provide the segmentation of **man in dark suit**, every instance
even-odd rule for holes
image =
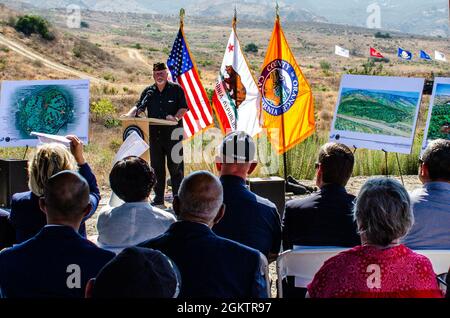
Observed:
[[[292,249],[294,245],[319,246],[333,246],[352,247],[360,244],[360,240],[352,214],[354,196],[346,192],[345,186],[351,176],[354,164],[354,155],[347,146],[337,143],[327,143],[320,149],[318,162],[316,164],[316,183],[320,190],[308,197],[287,202],[283,223],[283,250]]]
[[[308,197],[287,202],[284,214],[282,236],[284,250],[292,249],[294,245],[315,246],[333,246],[352,247],[361,244],[356,225],[353,219],[352,214],[354,196],[346,192],[345,187],[351,176],[354,164],[354,155],[347,146],[337,143],[327,143],[321,147],[316,165],[316,183],[320,190]],[[306,293],[306,288],[294,288],[294,277],[288,277],[288,286],[285,285],[284,294],[288,297],[304,297]]]
[[[247,297],[255,298],[268,297],[266,284],[261,271],[261,254],[256,250],[236,242],[218,236],[212,232],[211,227],[223,217],[225,209],[223,202],[223,192],[221,184],[215,176],[205,170],[193,173],[184,179],[180,187],[179,194],[174,199],[173,208],[179,216],[179,221],[173,224],[165,233],[158,237],[139,244],[139,246],[159,250],[173,260],[180,270],[182,280],[180,297],[192,298],[197,297],[232,298]]]
[[[89,186],[86,180],[78,173],[66,170],[53,175],[48,181],[44,191],[44,196],[39,200],[40,207],[47,217],[47,225],[33,238],[0,253],[0,295],[7,298],[68,297],[83,298],[86,285],[89,279],[95,277],[101,268],[114,257],[114,253],[98,248],[92,243],[81,237],[77,232],[84,216],[88,214],[92,208],[89,199]]]
[[[267,258],[269,262],[274,261],[279,254],[281,243],[281,226],[280,217],[275,206],[272,202],[253,193],[248,189],[245,183],[246,178],[256,167],[255,155],[256,149],[254,142],[251,136],[244,132],[240,131],[236,131],[227,135],[224,139],[220,148],[220,152],[215,165],[220,173],[220,180],[222,184],[224,193],[224,203],[226,206],[226,212],[222,220],[213,227],[213,231],[218,235],[238,242],[258,250]]]

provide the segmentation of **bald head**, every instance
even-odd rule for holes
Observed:
[[[181,219],[201,222],[209,224],[215,219],[221,208],[223,203],[223,190],[219,179],[209,172],[205,171],[197,171],[184,178],[181,184],[176,202],[176,207]]]
[[[86,210],[90,205],[89,196],[89,186],[86,180],[78,173],[73,171],[66,170],[58,173],[49,178],[45,188],[43,201],[44,201],[47,217],[70,222],[76,222],[81,220],[85,214]]]

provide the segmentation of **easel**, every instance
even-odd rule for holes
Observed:
[[[380,150],[383,151],[385,156],[385,175],[387,179],[389,177],[388,164],[388,153],[386,150],[382,149]],[[395,152],[396,159],[401,180],[403,187],[404,185],[404,181],[403,177],[400,163],[399,159],[398,154],[399,153]],[[357,148],[354,144],[353,147],[354,149],[353,154],[357,153],[356,152]]]

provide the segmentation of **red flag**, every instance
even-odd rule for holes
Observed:
[[[370,55],[371,57],[384,58],[384,57],[380,52],[375,49],[371,47],[370,48]]]

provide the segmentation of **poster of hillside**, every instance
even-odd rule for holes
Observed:
[[[330,140],[341,142],[350,146],[393,152],[410,153],[423,89],[423,79],[388,77],[372,76],[345,75],[342,79],[339,95],[335,110]]]
[[[445,139],[450,140],[450,78],[435,78],[432,97],[431,96],[426,126],[424,133],[424,139],[422,147],[423,151],[430,141],[437,139]]]
[[[76,134],[83,142],[88,143],[89,103],[89,80],[49,80],[47,81],[3,81],[1,88],[0,111],[0,146],[4,147],[27,146],[36,146],[38,142],[37,136],[30,136],[30,132],[36,132],[63,136],[69,134]]]

